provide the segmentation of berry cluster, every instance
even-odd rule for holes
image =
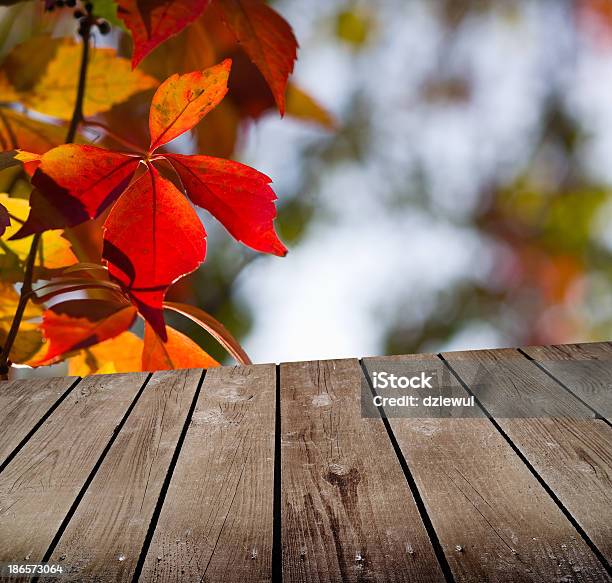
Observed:
[[[45,0],[45,9],[48,11],[52,11],[56,8],[71,7],[71,8],[75,7],[77,3],[76,0]]]
[[[92,2],[85,2],[82,9],[79,8],[74,11],[74,18],[79,21],[79,34],[83,35],[86,30],[90,30],[93,26],[97,26],[102,35],[106,35],[110,33],[111,29],[109,22],[104,19],[93,16],[93,6]],[[52,11],[57,8],[60,9],[65,7],[72,8],[76,8],[77,4],[77,0],[45,0],[45,10]]]

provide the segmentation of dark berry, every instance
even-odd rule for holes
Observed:
[[[80,19],[86,16],[81,10],[76,10],[73,15],[75,19]]]
[[[76,0],[65,0],[66,6],[73,8],[76,6]]]
[[[91,2],[87,2],[84,7],[85,7],[85,10],[90,14],[92,13],[93,9],[93,5]]]
[[[102,35],[106,35],[110,33],[111,29],[111,27],[109,23],[105,20],[99,20],[97,24],[99,30]]]

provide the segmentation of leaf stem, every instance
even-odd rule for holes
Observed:
[[[28,302],[31,296],[35,262],[42,233],[36,233],[33,237],[26,263],[23,284],[21,288],[19,302],[3,347],[0,356],[0,380],[8,379],[10,353],[16,338]],[[83,40],[83,44],[78,86],[76,99],[72,117],[66,138],[66,143],[74,142],[79,125],[83,120],[83,105],[85,94],[92,22],[88,18],[82,22],[79,33]]]
[[[124,146],[129,149],[135,153],[141,154],[143,153],[143,149],[137,145],[130,141],[122,137],[116,133],[103,123],[95,121],[90,120],[86,120],[82,122],[84,126],[94,128],[98,128],[104,131],[106,135],[114,141]]]

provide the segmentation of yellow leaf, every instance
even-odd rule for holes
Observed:
[[[0,193],[0,204],[6,207],[11,217],[11,225],[7,228],[0,247],[0,269],[9,260],[11,255],[16,257],[22,262],[26,260],[30,249],[32,236],[12,241],[7,240],[22,226],[19,221],[24,222],[29,212],[29,205],[27,200],[10,197],[6,194]],[[77,259],[73,253],[69,242],[63,238],[61,230],[52,230],[43,234],[36,266],[42,266],[48,269],[56,269],[77,263]]]
[[[52,38],[47,35],[37,35],[15,46],[2,62],[2,70],[10,84],[18,94],[30,92],[41,79],[49,64],[54,58],[58,48],[64,41]]]
[[[294,84],[290,83],[287,88],[286,101],[286,114],[305,121],[309,121],[317,123],[329,129],[335,129],[336,123],[330,113],[328,112],[307,93],[303,90]]]
[[[26,362],[39,351],[43,343],[42,333],[38,323],[31,321],[42,316],[42,309],[30,301],[26,308],[20,328],[9,357],[13,362],[21,364]],[[2,281],[0,285],[0,345],[4,345],[19,301],[19,295],[12,284]]]
[[[139,372],[141,368],[143,341],[133,333],[128,331],[123,333],[116,337],[81,351],[76,355],[68,359],[68,375],[85,376],[95,374],[108,374],[122,372]]]
[[[158,81],[138,70],[132,71],[130,62],[126,59],[119,57],[113,48],[91,48],[84,103],[83,108],[85,117],[107,111],[114,105],[123,102],[136,93],[157,86]],[[67,39],[57,50],[55,57],[49,64],[43,76],[32,91],[22,94],[22,102],[28,107],[50,116],[69,121],[72,117],[77,89],[81,57],[81,45]]]

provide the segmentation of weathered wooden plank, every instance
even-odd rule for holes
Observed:
[[[456,581],[606,581],[605,569],[576,530],[492,423],[482,416],[471,418],[388,418],[393,432],[413,475]],[[363,359],[369,372],[382,371],[389,362],[394,364],[393,372],[412,376],[426,370],[440,381],[445,373],[445,365],[434,355]],[[447,374],[444,384],[454,396],[463,397],[469,395],[455,378]],[[410,389],[410,393],[421,398],[428,394],[439,394],[436,390],[422,390]],[[401,363],[401,372],[394,363]]]
[[[65,564],[66,572],[62,580],[83,582],[120,581],[131,581],[140,555],[147,531],[180,436],[202,375],[202,370],[181,370],[155,373],[125,423],[79,504],[51,557],[50,562]]]
[[[271,563],[273,528],[275,389],[275,365],[259,365],[244,367],[221,367],[207,372],[180,454],[143,567],[141,581],[202,581],[234,583],[244,581],[269,581],[271,577]]]
[[[0,382],[0,467],[9,455],[40,421],[49,410],[76,381],[76,377],[20,380]]]
[[[81,381],[49,417],[0,474],[0,563],[26,559],[35,562],[42,559],[56,533],[111,438],[116,427],[121,421],[145,380],[146,374],[91,376]]]
[[[586,343],[581,344],[550,346],[527,347],[522,350],[536,361],[605,419],[612,424],[612,345],[608,343]]]
[[[418,510],[382,420],[362,418],[360,404],[362,372],[357,360],[285,363],[280,368],[282,445],[281,511],[283,566],[283,580],[287,583],[299,582],[406,581],[443,581],[444,577]]]
[[[515,350],[503,349],[466,352],[446,353],[442,355],[496,420],[499,425],[563,504],[608,561],[612,561],[612,476],[609,471],[612,466],[612,428],[600,419],[594,419],[591,411],[533,363]],[[533,417],[533,411],[544,398],[547,416]],[[489,380],[483,372],[492,374]],[[506,415],[512,410],[512,418]]]

